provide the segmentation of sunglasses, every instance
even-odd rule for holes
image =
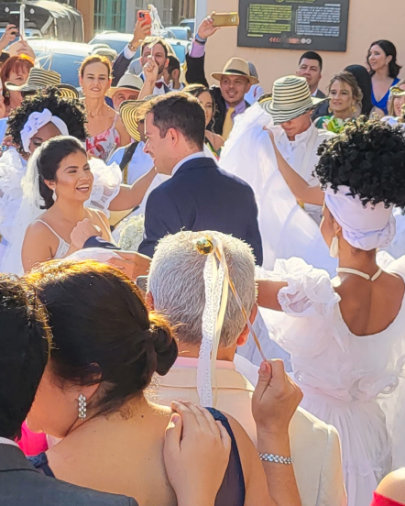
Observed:
[[[394,86],[390,88],[390,93],[393,97],[397,97],[404,96],[405,94],[405,90],[402,89],[397,86]]]

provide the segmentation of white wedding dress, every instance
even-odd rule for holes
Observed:
[[[14,148],[10,148],[0,159],[0,233],[3,238],[0,249],[0,272],[19,274],[23,273],[21,257],[21,249],[26,230],[29,224],[34,221],[44,212],[31,194],[33,181],[26,181],[27,162],[22,158]],[[108,215],[108,207],[119,191],[122,178],[121,170],[117,164],[107,165],[101,160],[94,158],[90,158],[89,163],[94,179],[91,195],[84,205],[102,211]],[[24,186],[26,182],[26,189],[24,194]]]
[[[294,379],[304,392],[302,406],[316,416],[337,428],[341,439],[343,463],[349,506],[369,506],[373,491],[381,478],[391,470],[392,444],[400,455],[398,461],[405,456],[405,447],[397,448],[404,441],[403,430],[403,419],[399,421],[395,410],[403,405],[404,398],[392,395],[399,384],[402,388],[405,358],[405,303],[391,324],[383,331],[372,335],[356,336],[347,327],[342,317],[339,306],[340,296],[334,291],[331,279],[325,271],[313,268],[300,259],[292,258],[288,260],[276,260],[274,271],[268,277],[286,281],[288,285],[280,290],[278,298],[283,312],[262,309],[261,313],[276,342],[290,353]],[[391,263],[387,270],[398,274],[405,280],[405,256]],[[387,419],[398,423],[387,425]]]

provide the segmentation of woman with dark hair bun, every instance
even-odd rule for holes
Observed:
[[[324,202],[321,232],[332,256],[338,259],[337,277],[331,280],[326,272],[312,267],[300,259],[276,260],[273,280],[259,280],[259,305],[286,313],[273,328],[277,328],[276,340],[291,356],[294,378],[304,393],[303,407],[338,430],[342,445],[342,455],[349,506],[369,505],[378,481],[390,470],[392,453],[401,434],[390,429],[385,419],[395,417],[396,406],[390,393],[398,386],[405,361],[404,327],[405,323],[405,257],[401,257],[383,270],[377,262],[377,250],[388,245],[396,233],[393,206],[405,209],[405,139],[401,128],[393,128],[382,122],[357,120],[347,123],[342,133],[319,146],[320,160],[315,170],[323,190]],[[274,316],[264,310],[263,315],[271,326]],[[384,413],[378,402],[384,395]],[[320,188],[311,187],[315,194],[322,193]]]
[[[130,280],[111,267],[94,262],[53,261],[26,276],[47,311],[53,339],[51,354],[27,420],[31,429],[59,437],[62,441],[33,459],[34,465],[48,475],[98,490],[124,494],[136,498],[140,505],[174,506],[178,504],[169,482],[163,460],[163,447],[166,428],[172,414],[169,408],[152,403],[143,396],[154,373],[165,376],[177,357],[177,345],[168,323],[160,316],[148,310],[139,291]],[[215,410],[210,410],[215,419],[222,421],[233,441],[227,470],[215,502],[216,506],[241,506],[248,504],[273,505],[268,492],[264,471],[253,445],[241,427]],[[197,494],[203,483],[188,483]],[[196,502],[188,502],[183,504],[201,504],[196,497]]]
[[[372,101],[373,105],[383,111],[383,115],[387,115],[387,103],[389,96],[389,90],[399,82],[398,75],[401,68],[396,61],[397,53],[395,45],[390,41],[382,39],[372,42],[369,48],[367,56],[367,64],[369,65],[372,84]]]

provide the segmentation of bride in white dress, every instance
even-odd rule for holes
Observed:
[[[8,131],[15,146],[6,151],[0,159],[0,233],[2,240],[0,254],[0,271],[21,274],[22,270],[20,255],[23,237],[27,226],[41,211],[32,201],[29,186],[25,198],[23,194],[24,178],[27,168],[27,162],[37,147],[47,140],[58,135],[72,135],[84,143],[86,136],[85,123],[86,119],[83,109],[78,101],[60,98],[54,88],[40,92],[29,100],[24,101],[20,107],[13,112],[8,122]],[[93,188],[86,205],[103,212],[131,209],[139,204],[156,173],[153,168],[130,186],[121,184],[121,170],[117,164],[107,166],[100,160],[93,158],[89,161],[94,178]]]
[[[405,173],[404,168],[405,140],[401,133],[383,124],[358,122],[346,127],[344,132],[325,146],[317,170],[317,175],[326,192],[321,231],[332,256],[339,258],[338,277],[332,280],[325,271],[313,268],[300,259],[277,260],[269,279],[259,281],[259,305],[283,313],[266,310],[262,312],[278,343],[290,353],[294,377],[304,392],[303,407],[337,428],[341,437],[346,486],[350,506],[369,506],[376,484],[391,468],[392,444],[401,437],[401,433],[391,433],[385,416],[395,419],[392,393],[400,383],[405,361],[405,257],[396,260],[384,271],[377,265],[376,250],[387,245],[395,234],[395,221],[392,215],[392,206],[405,207]]]

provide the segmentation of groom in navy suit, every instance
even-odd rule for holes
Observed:
[[[257,219],[257,207],[253,191],[248,184],[221,171],[214,160],[204,154],[205,116],[204,111],[197,99],[179,91],[150,101],[150,109],[146,116],[145,123],[146,144],[144,150],[152,156],[157,171],[172,176],[169,180],[160,185],[149,194],[145,212],[145,230],[144,239],[139,247],[139,252],[153,257],[156,244],[164,235],[176,233],[182,229],[194,231],[207,230],[214,230],[232,235],[247,242],[253,249],[257,264],[261,265],[263,257],[261,239]]]

